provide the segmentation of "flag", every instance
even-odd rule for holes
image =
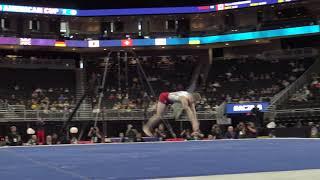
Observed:
[[[89,41],[88,42],[88,47],[100,47],[99,40],[91,40]]]
[[[217,4],[219,5],[215,5],[218,6],[215,8],[219,11],[220,10],[224,10],[224,4]]]
[[[190,38],[188,44],[193,45],[200,44],[201,43],[200,39],[194,38]]]
[[[166,42],[166,38],[156,38],[155,41],[155,45],[166,45],[167,43]]]
[[[133,41],[130,39],[126,39],[128,40],[121,40],[121,46],[132,46],[133,45]]]
[[[55,44],[56,47],[66,47],[65,41],[56,41]]]
[[[31,38],[20,38],[20,45],[31,45]]]

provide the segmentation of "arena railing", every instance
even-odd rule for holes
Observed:
[[[312,75],[314,72],[318,72],[318,71],[320,68],[320,58],[318,57],[311,67],[304,72],[298,79],[286,88],[285,89],[281,91],[272,98],[270,102],[270,106],[268,108],[268,112],[266,113],[265,114],[264,118],[274,119],[277,115],[278,111],[276,110],[277,106],[277,105],[281,104],[290,98],[292,95],[294,93],[310,81],[311,81]]]
[[[282,103],[291,97],[291,95],[301,88],[302,87],[308,82],[311,80],[312,76],[313,73],[318,71],[320,68],[320,58],[317,58],[313,65],[306,70],[303,75],[300,76],[297,80],[282,91],[276,95],[271,99],[271,104],[273,105],[277,105]]]
[[[74,59],[56,59],[38,58],[34,59],[30,58],[15,58],[1,57],[0,60],[0,67],[17,68],[21,67],[26,69],[26,68],[30,69],[39,68],[60,69],[72,69],[76,68],[76,64]]]
[[[2,110],[0,113],[0,122],[21,121],[36,121],[40,120],[47,121],[66,121],[71,113],[72,112],[66,111],[57,111],[35,110]],[[99,114],[99,121],[106,121],[129,120],[144,120],[150,118],[154,113],[153,111],[149,111],[145,112],[145,111],[141,109],[129,110],[131,111],[125,110],[113,110],[109,109],[105,110]],[[92,111],[78,111],[74,117],[73,121],[89,121],[94,119],[95,115]],[[197,114],[199,120],[216,120],[216,111],[198,111]],[[174,115],[172,111],[170,111],[163,116],[164,119],[173,119]],[[187,117],[183,115],[176,121],[187,121]],[[88,116],[79,115],[84,113],[88,114]]]
[[[284,121],[288,121],[297,122],[298,120],[302,121],[315,122],[319,122],[320,110],[320,108],[303,108],[301,109],[293,109],[277,110],[276,112],[277,116],[276,116],[275,120],[279,122]]]

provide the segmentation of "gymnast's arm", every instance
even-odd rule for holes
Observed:
[[[197,114],[195,106],[195,102],[191,102],[190,104],[190,108],[193,114],[195,120],[198,121],[197,116]]]

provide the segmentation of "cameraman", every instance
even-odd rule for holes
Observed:
[[[88,137],[92,138],[91,139],[91,142],[94,143],[101,143],[102,141],[102,137],[103,137],[101,132],[100,132],[98,127],[91,127],[89,133],[88,132]]]
[[[21,135],[17,132],[17,130],[16,126],[11,126],[10,129],[10,133],[8,135],[8,140],[7,144],[11,146],[17,146],[22,145]]]
[[[127,129],[125,135],[128,139],[127,141],[130,142],[134,142],[136,141],[136,137],[138,133],[139,132],[135,129],[134,129],[132,124],[128,124]]]
[[[236,133],[237,131],[236,136],[236,138],[242,139],[245,138],[256,138],[257,136],[257,130],[254,124],[255,123],[249,122],[247,123],[241,122],[237,125]]]
[[[261,127],[263,124],[263,120],[262,113],[258,107],[257,104],[253,107],[255,108],[252,108],[251,112],[252,116],[252,121],[259,127]]]
[[[256,138],[257,136],[257,130],[254,124],[255,123],[249,122],[246,124],[246,138]]]

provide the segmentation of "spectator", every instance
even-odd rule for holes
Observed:
[[[58,101],[62,102],[65,101],[66,98],[65,98],[63,94],[60,94],[59,99],[58,97]]]
[[[223,139],[222,131],[221,130],[218,124],[214,124],[211,129],[210,135],[211,134],[214,138],[215,139]]]
[[[60,144],[61,144],[60,140],[58,139],[58,135],[55,133],[53,133],[52,138],[52,143],[53,145]]]
[[[209,133],[207,140],[214,140],[214,136],[210,134]]]
[[[52,140],[52,136],[51,135],[47,135],[49,136],[46,136],[46,145],[52,145],[53,144]]]
[[[27,145],[31,145],[30,146],[34,145],[38,145],[37,135],[36,137],[36,135],[32,135],[30,139],[28,140]]]
[[[236,139],[236,132],[234,130],[233,126],[229,126],[225,135],[225,138],[228,139]]]
[[[188,140],[192,140],[191,132],[190,129],[185,129],[187,130],[183,130],[180,135],[180,137],[185,139]]]
[[[250,122],[249,122],[246,127],[246,138],[256,138],[257,136],[257,131],[255,126],[254,123]]]
[[[274,129],[272,129],[271,131],[270,129],[269,136],[271,138],[275,138],[276,137],[276,133]]]
[[[277,125],[276,124],[273,118],[266,126],[268,129],[272,129],[276,128]]]
[[[136,136],[136,137],[135,141],[138,142],[144,142],[144,138],[143,140],[142,135],[141,133],[137,133]]]
[[[252,117],[253,122],[257,124],[259,128],[260,126],[261,128],[263,119],[261,116],[262,113],[261,112],[257,105],[258,104],[255,104],[251,111]]]
[[[78,139],[74,136],[73,136],[70,141],[70,144],[78,144]]]
[[[70,130],[71,141],[69,142],[72,144],[78,144],[78,140],[77,136],[78,132],[78,128],[76,127],[71,127]]]
[[[8,135],[8,143],[11,147],[12,146],[22,145],[22,142],[20,134],[17,131],[17,130],[16,126],[11,126],[10,129],[10,133]]]
[[[7,136],[6,135],[4,140],[6,145],[9,145],[9,137]]]
[[[168,134],[166,130],[165,129],[164,124],[161,123],[161,125],[160,123],[158,129],[155,130],[155,137],[158,137],[160,141],[164,141],[167,137],[168,139]]]
[[[236,129],[237,134],[237,138],[246,138],[246,127],[244,123],[242,122],[240,122],[237,126],[237,131]]]
[[[316,88],[320,88],[320,78],[318,77],[314,77],[312,82],[311,85],[312,87]]]
[[[282,80],[282,85],[285,87],[289,86],[290,84],[288,81],[284,80]]]
[[[38,87],[34,92],[40,94],[44,91],[42,89]]]
[[[5,138],[4,137],[0,137],[0,146],[5,146],[6,144]]]
[[[124,133],[120,132],[122,133],[119,133],[120,142],[127,142],[125,141],[125,137]]]
[[[312,126],[311,129],[310,137],[313,138],[319,138],[320,136],[319,131],[318,133],[318,128],[314,126]]]
[[[130,142],[134,142],[136,141],[136,137],[138,133],[136,129],[133,129],[133,128],[132,124],[128,124],[127,129],[125,135],[127,137],[127,141]]]
[[[19,85],[16,84],[14,87],[15,92],[16,91],[19,91],[20,89]]]
[[[89,133],[88,132],[88,137],[92,138],[91,139],[91,142],[94,143],[101,143],[102,141],[102,137],[103,137],[101,133],[102,132],[100,132],[98,127],[91,127]]]
[[[36,122],[37,129],[36,133],[39,145],[40,144],[44,144],[45,142],[45,134],[44,125],[45,125],[44,121],[40,120]]]

